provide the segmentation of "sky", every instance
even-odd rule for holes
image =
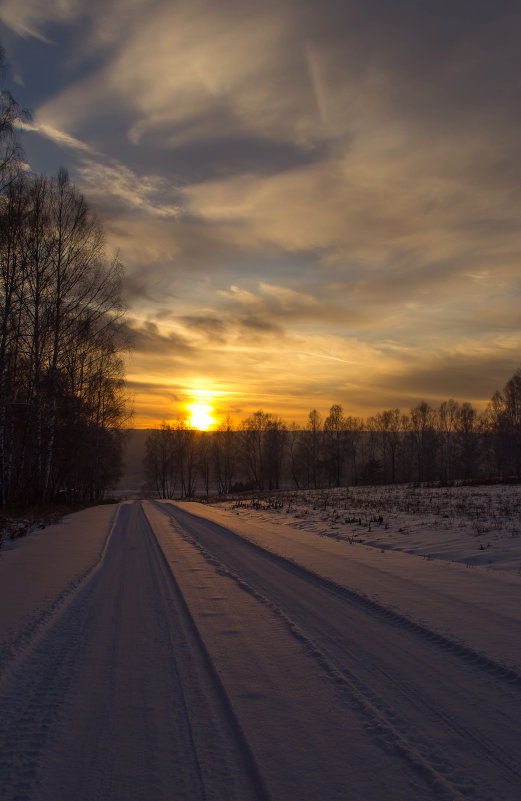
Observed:
[[[218,422],[228,413],[237,421],[260,409],[303,424],[311,408],[326,415],[332,403],[342,404],[345,413],[365,417],[385,408],[408,410],[422,399],[435,406],[451,397],[483,408],[495,390],[502,388],[521,362],[521,5],[505,0],[145,0],[0,0],[0,39],[9,60],[9,89],[34,115],[24,138],[27,160],[35,170],[54,173],[64,165],[104,224],[108,255],[118,252],[126,270],[125,295],[134,350],[125,360],[136,428],[184,417],[187,403],[200,402]]]

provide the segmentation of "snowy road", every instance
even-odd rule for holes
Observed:
[[[0,675],[0,798],[4,801],[170,801],[186,799],[301,801],[344,799],[351,801],[470,799],[474,801],[518,801],[521,782],[521,675],[516,671],[403,615],[383,603],[372,602],[353,588],[337,586],[318,573],[238,536],[234,527],[172,503],[134,502],[120,505],[105,549],[55,609],[5,656]]]

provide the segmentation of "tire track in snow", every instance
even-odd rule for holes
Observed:
[[[191,631],[185,603],[177,596],[173,578],[139,503],[121,506],[102,560],[77,589],[62,598],[58,612],[41,627],[0,677],[0,798],[4,801],[123,801],[167,801],[174,797],[179,801],[269,801],[260,781],[231,724],[204,653]]]
[[[208,551],[173,517],[172,521],[176,531],[186,541],[198,550],[208,563],[214,566],[220,573],[233,580],[240,588],[253,596],[284,622],[293,636],[302,643],[306,650],[333,681],[344,686],[348,689],[353,703],[365,719],[371,731],[379,738],[386,749],[391,745],[422,778],[426,779],[432,788],[443,793],[443,797],[452,801],[462,801],[466,796],[462,795],[450,780],[444,778],[439,769],[432,766],[417,747],[412,746],[410,740],[400,732],[390,715],[385,715],[378,698],[362,685],[352,672],[337,664],[325,650],[300,627],[273,601],[255,588],[242,577]],[[480,796],[473,796],[473,801],[480,801]],[[156,505],[165,513],[164,505]]]
[[[253,593],[246,597],[225,572],[208,565],[203,556],[180,536],[173,536],[168,517],[147,503],[147,511],[184,593],[238,718],[259,764],[272,798],[282,801],[292,798],[302,801],[399,797],[408,801],[427,801],[436,797],[424,776],[413,770],[391,751],[384,753],[371,731],[368,736],[365,722],[347,697],[345,686],[325,675],[322,666],[309,658],[301,641],[288,634],[286,620],[278,618],[268,606],[261,605]]]
[[[143,516],[147,524],[149,537],[153,542],[157,559],[160,561],[162,574],[170,585],[171,592],[177,607],[181,610],[184,636],[191,641],[191,650],[198,654],[199,665],[202,669],[202,675],[198,677],[200,685],[205,687],[206,694],[210,690],[213,696],[213,702],[224,725],[219,737],[228,739],[228,747],[236,754],[235,759],[243,774],[250,779],[245,783],[251,786],[242,793],[249,791],[253,801],[269,801],[269,796],[251,750],[233,710],[227,695],[184,596],[157,539],[152,524],[141,506]],[[184,704],[188,720],[190,718],[190,702],[184,697]],[[194,737],[192,729],[192,740],[196,753],[198,746],[198,738]],[[241,795],[240,801],[245,801],[245,796]],[[200,768],[203,781],[204,769]]]
[[[212,530],[223,532],[226,537],[233,538],[241,544],[271,561],[296,576],[303,578],[316,586],[327,590],[338,597],[344,599],[379,618],[420,638],[439,647],[466,662],[487,672],[495,679],[501,680],[512,686],[521,689],[521,673],[517,670],[494,660],[487,655],[474,650],[469,646],[452,639],[380,603],[357,591],[353,590],[315,572],[310,569],[257,544],[216,523],[197,516],[176,507],[175,515],[185,515],[207,523]],[[167,504],[156,504],[158,508],[167,507]],[[174,515],[163,508],[164,513]]]
[[[395,627],[418,636],[452,655],[463,658],[464,662],[482,668],[494,678],[504,680],[516,691],[519,686],[519,676],[462,646],[453,643],[446,638],[357,593],[342,587],[286,559],[242,538],[228,529],[167,504],[155,504],[158,509],[171,518],[176,531],[188,541],[220,572],[228,576],[284,620],[294,636],[298,638],[331,678],[346,685],[354,702],[368,721],[373,730],[379,732],[386,747],[390,744],[421,774],[427,777],[432,787],[448,799],[468,798],[497,801],[494,787],[481,780],[476,781],[445,753],[437,753],[432,741],[413,729],[398,711],[390,707],[341,661],[299,625],[275,602],[247,579],[197,541],[197,531],[192,533],[194,517],[198,525],[203,526],[266,558],[280,567],[351,604],[355,602],[358,606]],[[400,693],[408,695],[411,703],[417,705],[462,739],[471,740],[481,753],[509,775],[514,785],[521,777],[520,767],[514,752],[508,753],[481,737],[438,706],[434,706],[402,684]],[[515,789],[510,797],[517,798]]]

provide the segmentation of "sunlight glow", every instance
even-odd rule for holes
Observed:
[[[198,402],[195,402],[187,406],[190,415],[189,422],[191,426],[200,430],[209,430],[216,422],[215,418],[212,415],[213,409],[210,405]]]

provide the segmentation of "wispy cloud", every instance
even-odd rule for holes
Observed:
[[[518,306],[521,293],[519,217],[521,212],[520,106],[521,54],[516,39],[521,13],[514,0],[493,4],[404,3],[373,0],[244,3],[232,0],[217,4],[208,0],[93,0],[91,4],[0,1],[4,23],[23,37],[16,54],[19,69],[31,40],[53,57],[45,88],[39,84],[38,64],[22,76],[24,85],[38,84],[34,131],[59,147],[66,165],[104,219],[109,245],[119,250],[128,270],[127,295],[135,319],[137,350],[131,370],[143,372],[143,387],[175,385],[175,396],[206,381],[242,398],[235,409],[246,408],[251,396],[280,399],[280,408],[304,410],[306,399],[340,401],[358,411],[386,401],[394,405],[461,392],[477,402],[497,387],[500,372],[515,368],[521,346]]]
[[[152,216],[174,218],[180,213],[180,205],[165,200],[169,195],[167,182],[159,176],[153,175],[138,176],[134,171],[113,159],[103,162],[90,159],[80,163],[77,169],[80,178],[88,193],[94,197],[98,195],[111,195],[121,201],[124,207],[135,209]]]
[[[93,147],[64,131],[54,127],[48,123],[35,121],[37,123],[27,122],[22,123],[22,129],[26,131],[36,132],[56,143],[60,146],[68,148],[79,153],[86,153],[94,155],[97,153]]]
[[[24,37],[33,37],[46,42],[50,41],[42,31],[49,22],[70,22],[76,18],[81,9],[81,0],[57,0],[51,4],[43,0],[26,0],[22,3],[15,0],[0,0],[0,17],[5,24]]]
[[[174,217],[179,214],[180,205],[164,201],[171,196],[172,187],[165,179],[157,175],[149,175],[139,176],[136,172],[114,158],[110,158],[92,146],[72,135],[37,119],[35,123],[24,123],[23,128],[28,131],[37,132],[62,147],[75,151],[80,159],[77,163],[76,172],[90,197],[95,198],[102,194],[105,198],[110,195],[120,201],[122,206],[131,209],[137,209],[152,216],[165,217]]]

